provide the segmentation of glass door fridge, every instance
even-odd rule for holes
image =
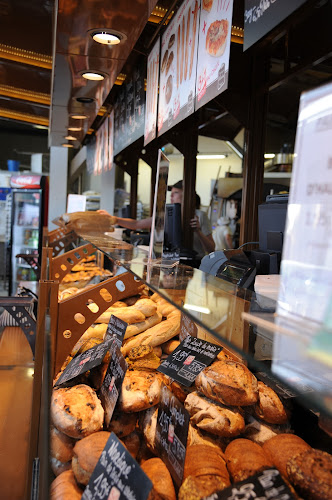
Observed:
[[[43,193],[42,189],[12,189],[12,211],[11,240],[11,267],[9,292],[10,296],[15,294],[20,281],[35,281],[38,279],[35,272],[23,257],[15,257],[19,254],[34,255],[39,259],[40,258],[42,241],[42,225]]]

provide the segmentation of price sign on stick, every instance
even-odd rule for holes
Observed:
[[[123,339],[127,328],[128,324],[114,315],[111,315],[108,326],[106,332],[106,338],[107,340],[111,338],[115,339],[119,348],[122,346]]]

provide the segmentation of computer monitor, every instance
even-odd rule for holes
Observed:
[[[181,248],[181,237],[182,233],[181,226],[181,204],[178,203],[174,204],[167,204],[166,207],[165,219],[164,242],[164,250],[173,251]]]
[[[283,243],[287,213],[288,199],[288,194],[283,195],[275,195],[267,196],[266,202],[258,206],[259,239],[259,250],[270,252],[282,252]]]

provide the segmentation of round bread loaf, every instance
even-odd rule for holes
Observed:
[[[262,382],[258,381],[258,391],[259,393],[258,400],[254,407],[254,412],[256,416],[265,421],[271,424],[285,424],[288,420],[288,416],[283,404],[278,396],[273,389],[267,386]]]
[[[52,483],[50,489],[50,500],[62,500],[66,499],[75,500],[80,500],[83,492],[78,486],[75,480],[74,474],[72,470],[68,470],[61,473]]]
[[[225,405],[238,406],[244,406],[251,405],[257,402],[258,398],[258,387],[257,380],[252,373],[248,370],[246,366],[241,363],[231,360],[225,360],[223,361],[216,361],[210,366],[206,368],[196,377],[195,384],[197,389],[207,397]]]
[[[153,407],[141,413],[139,417],[139,425],[140,429],[143,434],[144,440],[148,448],[153,454],[157,454],[156,442],[155,438],[156,434],[156,430],[158,409],[157,407]]]
[[[72,465],[71,460],[66,462],[62,462],[51,456],[50,463],[53,474],[57,477],[58,476],[65,471],[70,470],[72,469]]]
[[[87,485],[90,479],[92,473],[111,434],[108,432],[102,431],[93,434],[77,442],[74,447],[73,452],[72,466],[77,482],[84,485]]]
[[[288,476],[291,482],[303,498],[315,500],[327,500],[332,498],[332,455],[322,451],[314,449],[309,449],[295,456],[289,460],[286,467]]]
[[[61,432],[52,425],[50,433],[50,453],[51,457],[63,463],[68,462],[72,459],[73,453],[73,447],[75,443],[73,439]]]
[[[195,477],[200,476],[213,475],[218,476],[225,485],[230,485],[229,475],[227,470],[225,457],[222,451],[217,448],[213,448],[209,445],[199,444],[187,447],[184,469],[183,480],[190,476]]]
[[[162,378],[159,373],[146,370],[132,370],[134,371],[127,370],[126,374],[124,378],[118,404],[121,411],[130,413],[131,412],[136,412],[144,410],[159,403],[161,395]]]
[[[86,385],[82,384],[73,387],[63,388],[54,388],[51,401],[51,418],[54,425],[58,430],[71,437],[76,439],[80,439],[89,435],[102,429],[104,417],[104,412],[101,403],[93,389]]]
[[[212,401],[200,395],[195,391],[188,395],[184,403],[184,405],[191,417],[191,422],[201,429],[222,437],[233,437],[238,435],[244,431],[245,425],[244,419],[239,409],[234,407],[228,407]]]
[[[236,482],[244,480],[257,473],[272,466],[273,465],[270,459],[264,452],[261,446],[249,440],[240,438],[232,441],[230,443],[226,448],[225,455],[227,462],[227,468],[233,481]]]
[[[229,486],[229,484],[225,485],[221,481],[219,476],[209,475],[195,477],[191,476],[187,477],[183,482],[179,490],[178,496],[178,500],[201,500],[206,497],[211,495],[217,491],[221,490]]]
[[[155,457],[148,460],[144,462],[141,466],[142,469],[152,482],[154,490],[158,493],[163,500],[176,500],[176,495],[172,479],[170,474],[166,466],[163,461],[159,458]]]
[[[221,438],[211,434],[204,431],[201,431],[194,426],[189,422],[188,434],[187,443],[187,447],[194,445],[201,444],[207,445],[211,447],[217,448],[219,450],[223,451],[226,447],[229,442],[229,438]]]
[[[184,403],[185,400],[187,396],[195,390],[194,386],[187,387],[175,381],[174,381],[170,384],[170,388],[172,392],[177,398],[180,402]]]
[[[171,339],[163,344],[161,346],[164,353],[169,355],[170,354],[180,345],[180,341],[178,340]]]
[[[297,436],[292,434],[280,434],[267,441],[263,444],[263,448],[264,452],[268,455],[274,465],[287,480],[288,476],[286,468],[288,461],[296,455],[307,450],[311,448],[304,440]]]
[[[135,431],[121,439],[123,440],[122,441],[125,446],[133,458],[136,459],[136,457],[139,451],[141,443],[141,440],[139,434]]]
[[[114,432],[120,439],[130,434],[135,430],[137,421],[137,413],[126,413],[120,412],[117,408],[113,413],[112,418],[108,427],[107,431]]]

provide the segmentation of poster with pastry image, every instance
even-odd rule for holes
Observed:
[[[176,13],[172,21],[167,28],[162,38],[161,47],[160,85],[159,94],[158,119],[158,136],[159,136],[194,112],[194,104],[198,39],[199,18],[200,0],[185,0]]]
[[[159,67],[160,45],[160,37],[154,46],[148,57],[147,64],[147,79],[146,98],[145,119],[144,142],[144,146],[146,145],[156,137],[157,117],[158,90],[159,80]]]
[[[229,60],[230,52],[231,35],[233,4],[233,0],[202,0],[202,6],[200,14],[200,23],[198,49],[197,74],[195,104],[195,110],[203,106],[208,102],[227,89],[228,85]]]

